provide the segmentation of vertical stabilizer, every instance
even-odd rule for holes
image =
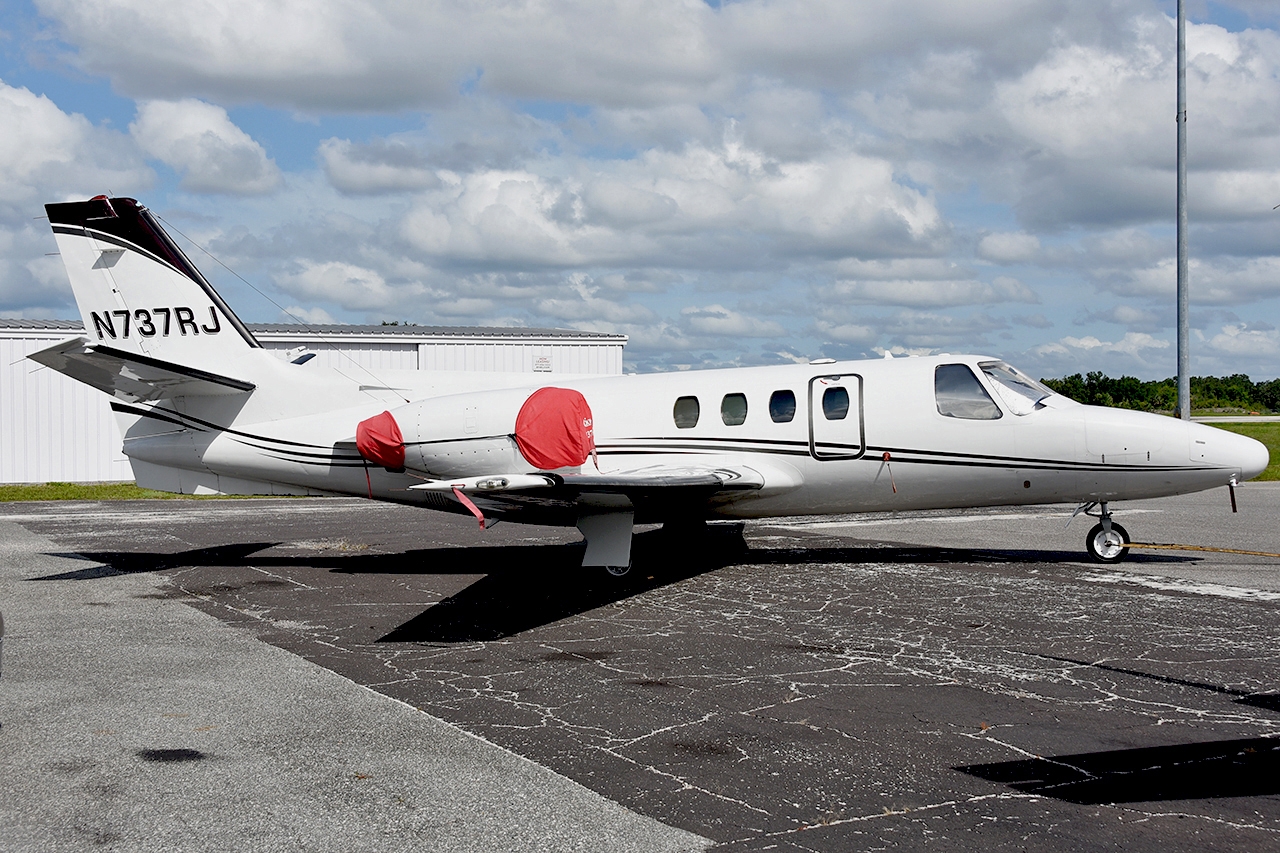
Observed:
[[[91,345],[189,366],[211,368],[261,346],[145,207],[132,199],[99,196],[87,201],[45,205]]]

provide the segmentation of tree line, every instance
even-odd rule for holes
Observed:
[[[1097,371],[1084,374],[1075,374],[1059,379],[1042,379],[1043,384],[1055,391],[1082,403],[1157,412],[1171,412],[1176,410],[1177,395],[1176,378],[1172,377],[1163,380],[1143,381],[1131,376],[1113,378]],[[1191,408],[1199,410],[1228,409],[1264,413],[1280,412],[1280,378],[1254,383],[1247,375],[1238,374],[1226,377],[1190,377]]]

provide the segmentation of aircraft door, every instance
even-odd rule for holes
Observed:
[[[809,448],[812,457],[819,460],[843,460],[860,458],[865,452],[865,430],[863,418],[863,394],[862,377],[858,374],[817,376],[811,379],[808,386]]]

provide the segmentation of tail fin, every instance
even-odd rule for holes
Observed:
[[[260,344],[169,236],[148,209],[132,199],[99,196],[87,201],[45,205],[91,345],[102,345],[123,353],[193,367],[214,368]]]

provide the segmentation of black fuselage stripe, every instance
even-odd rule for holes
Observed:
[[[279,461],[314,467],[347,468],[352,468],[356,469],[366,467],[367,463],[362,460],[355,462],[332,460],[327,461],[303,459],[281,456],[267,449],[261,449],[268,456]]]
[[[1013,460],[1003,457],[979,457],[974,454],[966,454],[967,459],[937,459],[893,456],[889,462],[894,463],[1000,468],[1026,470],[1071,471],[1086,473],[1116,472],[1165,472],[1199,470],[1224,470],[1219,466],[1196,466],[1110,465],[1095,463]],[[680,444],[667,447],[633,447],[613,445],[602,445],[597,448],[600,454],[610,456],[675,454],[692,455],[701,452],[724,454],[734,451],[719,447],[707,447],[694,444]],[[807,451],[767,449],[733,448],[737,451],[775,455],[811,457]],[[818,443],[818,449],[857,449],[857,446]],[[883,464],[883,457],[868,455],[860,458],[865,461]]]
[[[1040,459],[988,454],[966,453],[954,451],[926,450],[914,448],[868,445],[867,453],[914,454],[924,456],[938,456],[964,459],[997,460],[1021,465],[1084,466],[1097,464],[1056,459]],[[743,449],[749,449],[746,444],[809,447],[808,441],[707,436],[674,439],[666,436],[652,436],[622,439],[620,441],[651,442],[663,442],[680,441],[684,447],[705,447],[709,444],[733,445]],[[851,449],[860,449],[860,445],[818,441],[817,446]],[[1136,466],[1144,470],[1151,470],[1146,466]],[[608,446],[619,447],[626,445],[614,444]]]
[[[332,453],[313,453],[289,449],[258,445],[236,438],[237,443],[258,450],[300,457],[322,459],[328,459],[336,461],[354,461],[363,464],[363,457],[356,455],[339,455]]]
[[[218,425],[198,418],[158,407],[149,410],[145,410],[113,403],[113,409],[178,424],[191,429],[193,424],[212,430],[268,443],[325,450],[330,448],[326,446],[291,441],[253,434]],[[172,415],[183,420],[176,420],[165,415]]]
[[[156,410],[149,410],[143,409],[113,401],[110,405],[112,410],[118,412],[152,419],[170,423],[186,428],[192,428],[181,420],[156,413]]]

